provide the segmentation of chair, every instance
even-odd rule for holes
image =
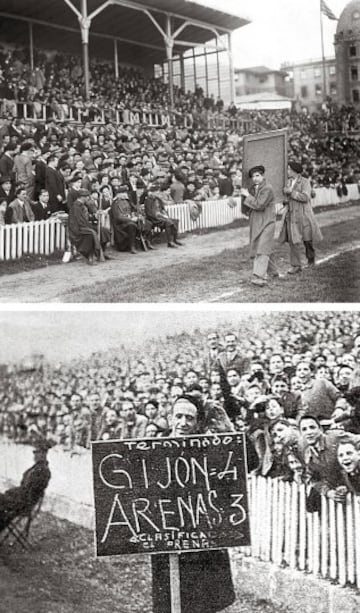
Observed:
[[[24,550],[31,551],[33,547],[29,539],[29,535],[32,522],[40,512],[44,496],[44,493],[38,499],[30,504],[25,503],[22,509],[15,514],[9,514],[0,532],[0,545],[4,544],[6,541],[10,541],[12,537],[14,542],[18,542]]]

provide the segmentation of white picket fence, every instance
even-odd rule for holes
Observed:
[[[322,496],[320,512],[308,513],[305,506],[305,486],[299,486],[295,483],[289,483],[273,479],[252,476],[249,481],[251,534],[252,538],[252,548],[244,553],[261,560],[274,563],[279,566],[286,566],[334,581],[342,586],[349,585],[360,588],[360,497],[348,493],[345,504],[339,504]]]
[[[19,258],[26,254],[50,254],[57,250],[65,250],[66,236],[65,227],[59,219],[50,219],[45,221],[33,222],[21,224],[0,225],[0,260],[7,260]],[[179,231],[182,233],[225,226],[245,217],[241,211],[241,198],[232,198],[233,202],[237,202],[235,206],[230,207],[227,199],[209,200],[201,203],[202,212],[195,222],[191,219],[189,203],[175,204],[167,207],[169,216],[179,220]],[[320,188],[316,190],[316,197],[311,201],[314,208],[322,206],[343,204],[350,200],[360,200],[358,185],[348,185],[348,195],[339,197],[335,189]]]
[[[41,254],[48,255],[57,250],[63,250],[65,247],[65,225],[59,220],[54,220],[5,225],[0,226],[0,260],[7,260],[19,258],[26,254]]]

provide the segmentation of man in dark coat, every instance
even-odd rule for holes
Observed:
[[[137,207],[131,207],[129,200],[129,191],[127,186],[120,186],[118,192],[111,205],[111,218],[114,234],[114,241],[116,246],[119,251],[128,251],[133,254],[137,254],[136,245],[136,237],[142,235],[145,242],[145,247],[152,248],[150,241],[151,235],[152,227],[149,221],[142,218]]]
[[[14,200],[15,196],[15,191],[12,185],[11,180],[9,176],[2,176],[0,179],[0,204],[4,202],[6,202],[6,207]]]
[[[40,192],[38,201],[31,203],[31,207],[35,217],[35,221],[39,221],[48,219],[52,212],[49,207],[49,194],[47,190],[43,189]]]
[[[251,257],[254,257],[253,275],[250,282],[256,286],[262,286],[266,285],[268,276],[279,276],[278,272],[273,259],[275,227],[276,218],[275,197],[272,186],[266,182],[264,166],[260,165],[252,168],[249,172],[249,177],[252,181],[252,186],[249,191],[243,187],[240,194],[245,197],[245,211],[249,211]]]
[[[0,158],[0,175],[9,177],[11,181],[13,186],[15,185],[14,158],[16,153],[17,147],[13,145],[8,145]]]
[[[172,248],[183,245],[177,240],[178,234],[178,220],[170,218],[168,214],[160,193],[161,186],[157,183],[153,183],[149,187],[147,196],[145,200],[145,215],[152,225],[165,231],[168,247]]]
[[[66,197],[65,194],[65,180],[61,173],[57,170],[58,164],[58,159],[55,155],[51,155],[48,159],[48,163],[45,172],[45,188],[49,194],[49,208],[53,213],[62,210],[64,210]]]
[[[181,613],[214,613],[228,607],[234,602],[235,598],[228,552],[224,550],[215,550],[179,554],[181,609]],[[180,437],[203,432],[204,410],[201,400],[189,395],[185,395],[176,400],[172,409],[172,427],[171,436]],[[153,613],[167,613],[171,610],[170,591],[170,577],[169,558],[167,554],[151,555],[152,569],[152,581]]]
[[[69,211],[69,233],[70,241],[85,258],[88,264],[93,265],[95,256],[100,262],[103,258],[105,249],[110,237],[108,229],[101,228],[99,238],[98,232],[92,220],[92,214],[89,210],[88,204],[90,193],[86,190],[79,189],[78,196]]]
[[[47,451],[52,445],[46,441],[39,441],[34,450],[34,458],[35,462],[33,466],[24,472],[20,486],[12,488],[0,495],[0,531],[4,529],[16,516],[31,509],[42,497],[49,482],[51,475],[47,459]]]

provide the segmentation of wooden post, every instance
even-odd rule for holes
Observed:
[[[171,613],[181,613],[180,585],[179,557],[178,554],[169,554],[170,576],[170,583],[171,605]]]

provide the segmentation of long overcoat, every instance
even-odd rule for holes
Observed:
[[[316,220],[311,204],[311,186],[309,180],[299,175],[294,184],[288,202],[285,206],[282,217],[276,230],[275,238],[281,243],[290,242],[296,244],[305,241],[318,242],[322,240],[322,234],[319,226]]]
[[[276,216],[275,201],[275,196],[272,186],[264,180],[256,190],[254,186],[250,188],[250,195],[246,197],[244,204],[251,210],[249,219],[250,223],[250,251],[251,256],[265,255],[269,256],[273,253]]]

